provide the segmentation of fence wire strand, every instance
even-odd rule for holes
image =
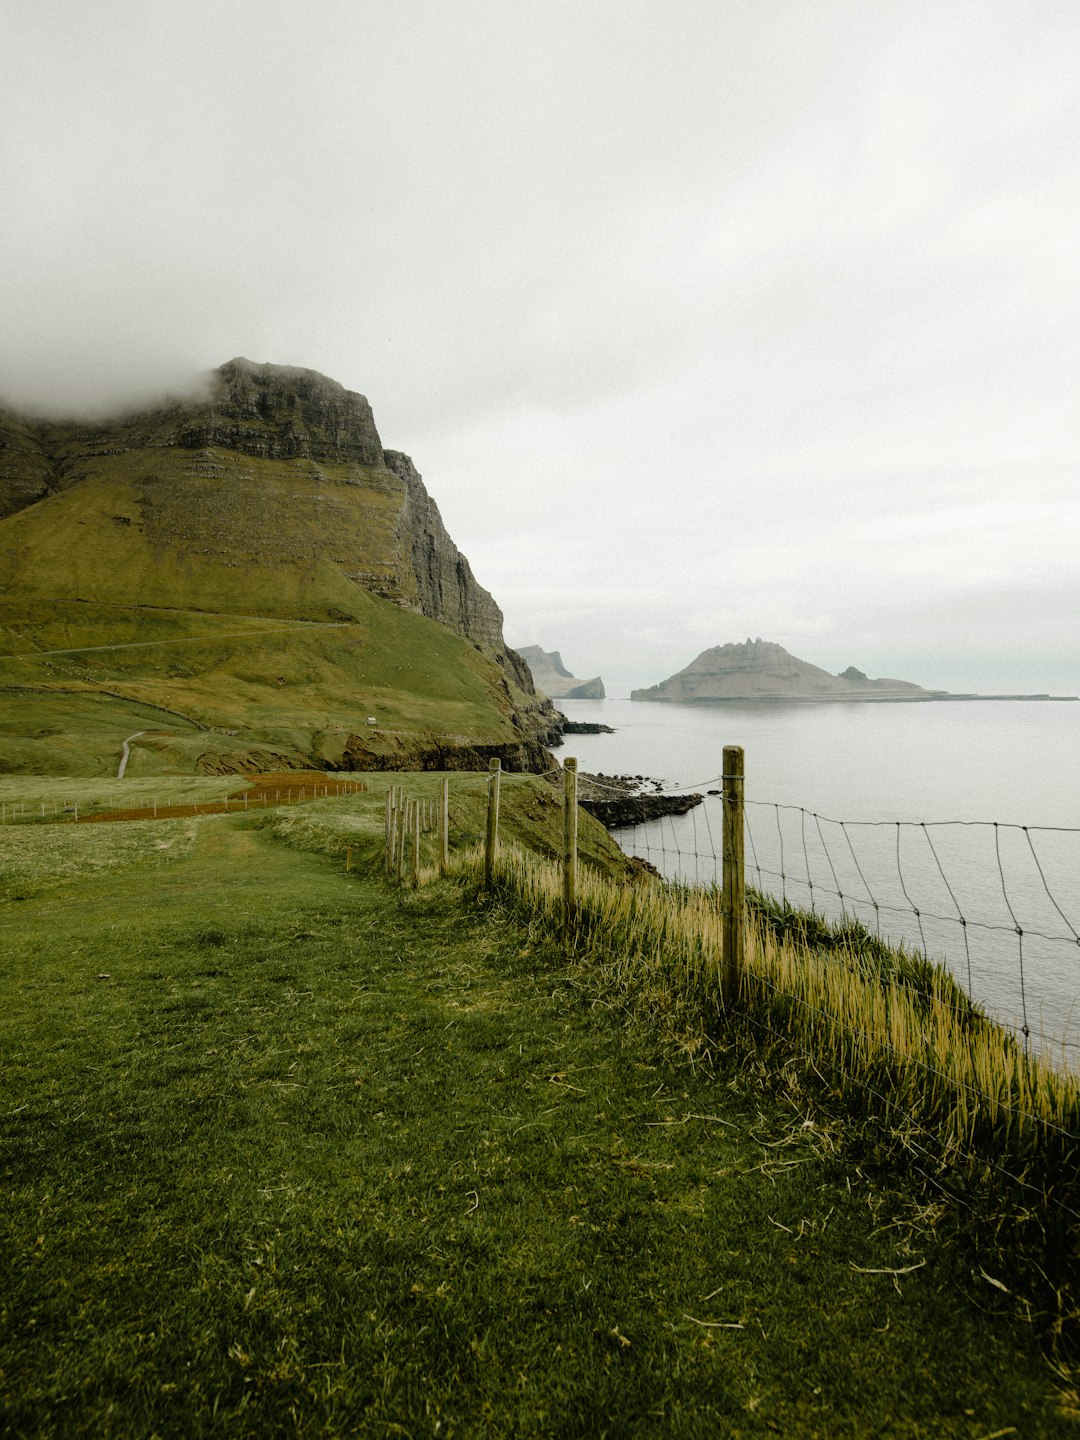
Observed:
[[[974,1005],[992,1013],[1000,997],[986,995],[986,972],[978,975],[972,937],[986,937],[980,944],[996,945],[998,960],[1010,953],[1003,940],[1009,936],[1014,994],[1018,994],[1018,1023],[1002,1012],[993,1016],[1029,1050],[1032,1037],[1031,961],[1046,969],[1046,957],[1030,949],[1037,940],[1045,946],[1067,945],[1073,957],[1080,946],[1080,932],[1069,913],[1073,898],[1064,901],[1055,894],[1055,880],[1035,837],[1053,836],[1057,845],[1080,838],[1080,829],[1012,825],[990,821],[833,819],[801,806],[775,802],[746,801],[744,837],[749,850],[749,870],[759,892],[793,912],[801,890],[808,898],[808,914],[822,924],[861,925],[860,910],[872,913],[873,939],[904,953],[909,941],[923,961],[942,961],[961,978],[954,1001],[943,995],[940,1004],[962,1016]],[[681,816],[663,815],[622,830],[623,845],[657,866],[663,876],[691,887],[719,887],[721,859],[707,801]],[[954,872],[954,862],[931,832],[945,835],[951,829],[974,835],[986,830],[993,836],[993,855],[982,890],[984,902],[990,893],[989,876],[1009,923],[973,908]],[[1027,889],[1015,873],[1016,855],[1006,856],[1005,835],[1023,836],[1023,851],[1033,868]],[[764,850],[754,818],[759,810],[769,810],[775,834]],[[1032,886],[1050,908],[1058,924],[1040,923],[1031,909]],[[1080,1052],[1080,1044],[1064,1033],[1051,1036],[1051,1049],[1063,1056]],[[624,799],[635,790],[583,775],[584,782]],[[1073,966],[1066,975],[1069,1003],[1057,1008],[1066,1021],[1071,1020],[1076,979]],[[469,817],[452,803],[447,822],[456,830],[468,827]],[[478,796],[488,791],[497,771],[473,776]],[[957,942],[954,953],[945,947],[939,930],[931,936],[928,925],[943,927]],[[925,890],[930,879],[947,903],[927,903]],[[887,851],[872,836],[890,837],[891,862],[883,866]],[[919,831],[922,847],[907,845],[905,831]],[[787,864],[794,826],[797,857],[791,870]],[[830,844],[829,828],[839,831],[840,851]],[[1047,1045],[1044,1012],[1040,1017],[1042,1044]],[[851,893],[856,880],[866,900]],[[842,1025],[836,1016],[828,1016],[829,1024]],[[637,794],[656,794],[637,785]],[[685,793],[682,786],[661,793]],[[562,766],[546,773],[561,776]],[[1052,1003],[1043,994],[1039,1005]]]
[[[973,1000],[970,946],[967,929],[967,922],[946,875],[925,823],[920,822],[920,827],[929,847],[942,881],[956,910],[964,941],[967,989],[968,1000]]]
[[[1000,1175],[1036,1196],[1040,1204],[1049,1204],[1076,1219],[1080,1219],[1080,1213],[1053,1194],[1049,1194],[1041,1187],[1033,1185],[985,1154],[974,1155],[969,1150],[961,1150],[964,1159],[988,1166]],[[894,1096],[887,1096],[864,1079],[852,1076],[855,1082],[881,1105],[883,1112],[899,1110],[912,1129],[931,1140],[935,1138],[916,1118],[910,1111],[899,1105]],[[790,1036],[763,1021],[759,1017],[746,1013],[743,1018],[753,1027],[784,1043],[790,1043]],[[813,1055],[803,1051],[798,1058],[813,1069],[817,1069]],[[932,1151],[916,1146],[927,1160],[933,1163],[937,1157]],[[1065,1138],[1075,1138],[1072,1133],[1055,1126],[1049,1126]],[[914,1144],[911,1133],[903,1135],[903,1142]],[[944,1189],[940,1182],[920,1171],[940,1189]],[[787,992],[776,991],[790,999],[798,999]],[[956,1196],[964,1205],[963,1197]],[[763,977],[757,976],[764,983]]]
[[[1080,838],[1080,829],[1013,825],[990,821],[836,819],[798,805],[747,800],[744,813],[749,876],[756,889],[788,910],[803,902],[811,917],[843,926],[868,919],[877,942],[912,949],[927,962],[944,962],[955,974],[967,1003],[997,1006],[999,1020],[1028,1046],[1033,1034],[1030,966],[1036,941],[1040,983],[1045,984],[1053,962],[1042,953],[1061,945],[1080,949],[1080,929],[1069,914],[1074,898],[1061,899],[1036,839],[1041,835],[1059,847]],[[671,816],[636,824],[623,841],[667,876],[685,884],[718,883],[720,860],[707,801],[681,825]],[[989,832],[995,849],[982,883],[974,887],[981,899],[966,894],[957,877],[970,887],[972,862],[946,853],[938,837],[955,833],[946,850],[969,844],[958,837]],[[1002,838],[1009,833],[1022,837],[1031,872],[1030,883],[1013,873],[1019,862],[1013,845],[1007,859]],[[1058,964],[1049,993],[1075,987],[1075,975]],[[1017,1001],[1014,1007],[1001,987],[1002,974],[1011,968]],[[1080,1052],[1080,1042],[1054,1034],[1053,1046],[1063,1052]],[[772,811],[765,846],[754,818],[759,810]],[[1062,1014],[1072,1011],[1059,998],[1041,1000]],[[891,863],[880,841],[891,833]],[[1000,918],[993,912],[991,886],[999,897]],[[792,842],[799,853],[793,866],[787,863]],[[829,831],[839,832],[839,851],[830,840]],[[908,836],[916,831],[921,838],[913,848]],[[996,992],[987,996],[988,974]]]

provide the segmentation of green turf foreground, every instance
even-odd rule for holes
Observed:
[[[106,826],[10,830],[3,840],[0,977],[0,1429],[9,1436],[660,1436],[981,1437],[1074,1435],[1069,1396],[1022,1327],[971,1301],[974,1286],[904,1197],[845,1169],[832,1138],[742,1074],[663,1052],[655,1031],[602,1004],[587,975],[571,973],[498,910],[470,915],[445,891],[393,892],[372,874],[344,874],[340,859],[283,844],[254,816]]]

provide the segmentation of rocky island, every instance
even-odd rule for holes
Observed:
[[[657,685],[632,691],[631,701],[713,702],[738,701],[782,702],[827,702],[831,701],[898,702],[991,699],[1074,699],[1047,695],[974,695],[927,689],[908,681],[891,678],[871,678],[853,665],[836,675],[796,657],[777,643],[748,638],[745,642],[716,646],[702,652],[685,668]]]

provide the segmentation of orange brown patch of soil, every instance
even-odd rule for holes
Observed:
[[[290,770],[278,772],[256,772],[240,777],[250,782],[247,792],[250,796],[254,791],[271,790],[305,789],[310,797],[312,787],[317,786],[320,796],[325,786],[329,795],[333,795],[339,786],[342,793],[364,788],[363,783],[347,775],[332,777],[323,772]],[[236,794],[244,793],[241,788]]]
[[[321,772],[290,771],[251,775],[251,783],[229,792],[228,800],[154,807],[121,808],[78,816],[78,823],[100,823],[188,817],[230,813],[245,810],[308,802],[317,798],[331,798],[362,792],[367,788],[363,781],[350,778],[331,779]]]

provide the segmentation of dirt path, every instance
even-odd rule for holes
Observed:
[[[122,779],[125,774],[130,754],[130,742],[147,732],[141,731],[126,737],[122,743],[122,747],[121,756],[117,773],[117,778]]]

